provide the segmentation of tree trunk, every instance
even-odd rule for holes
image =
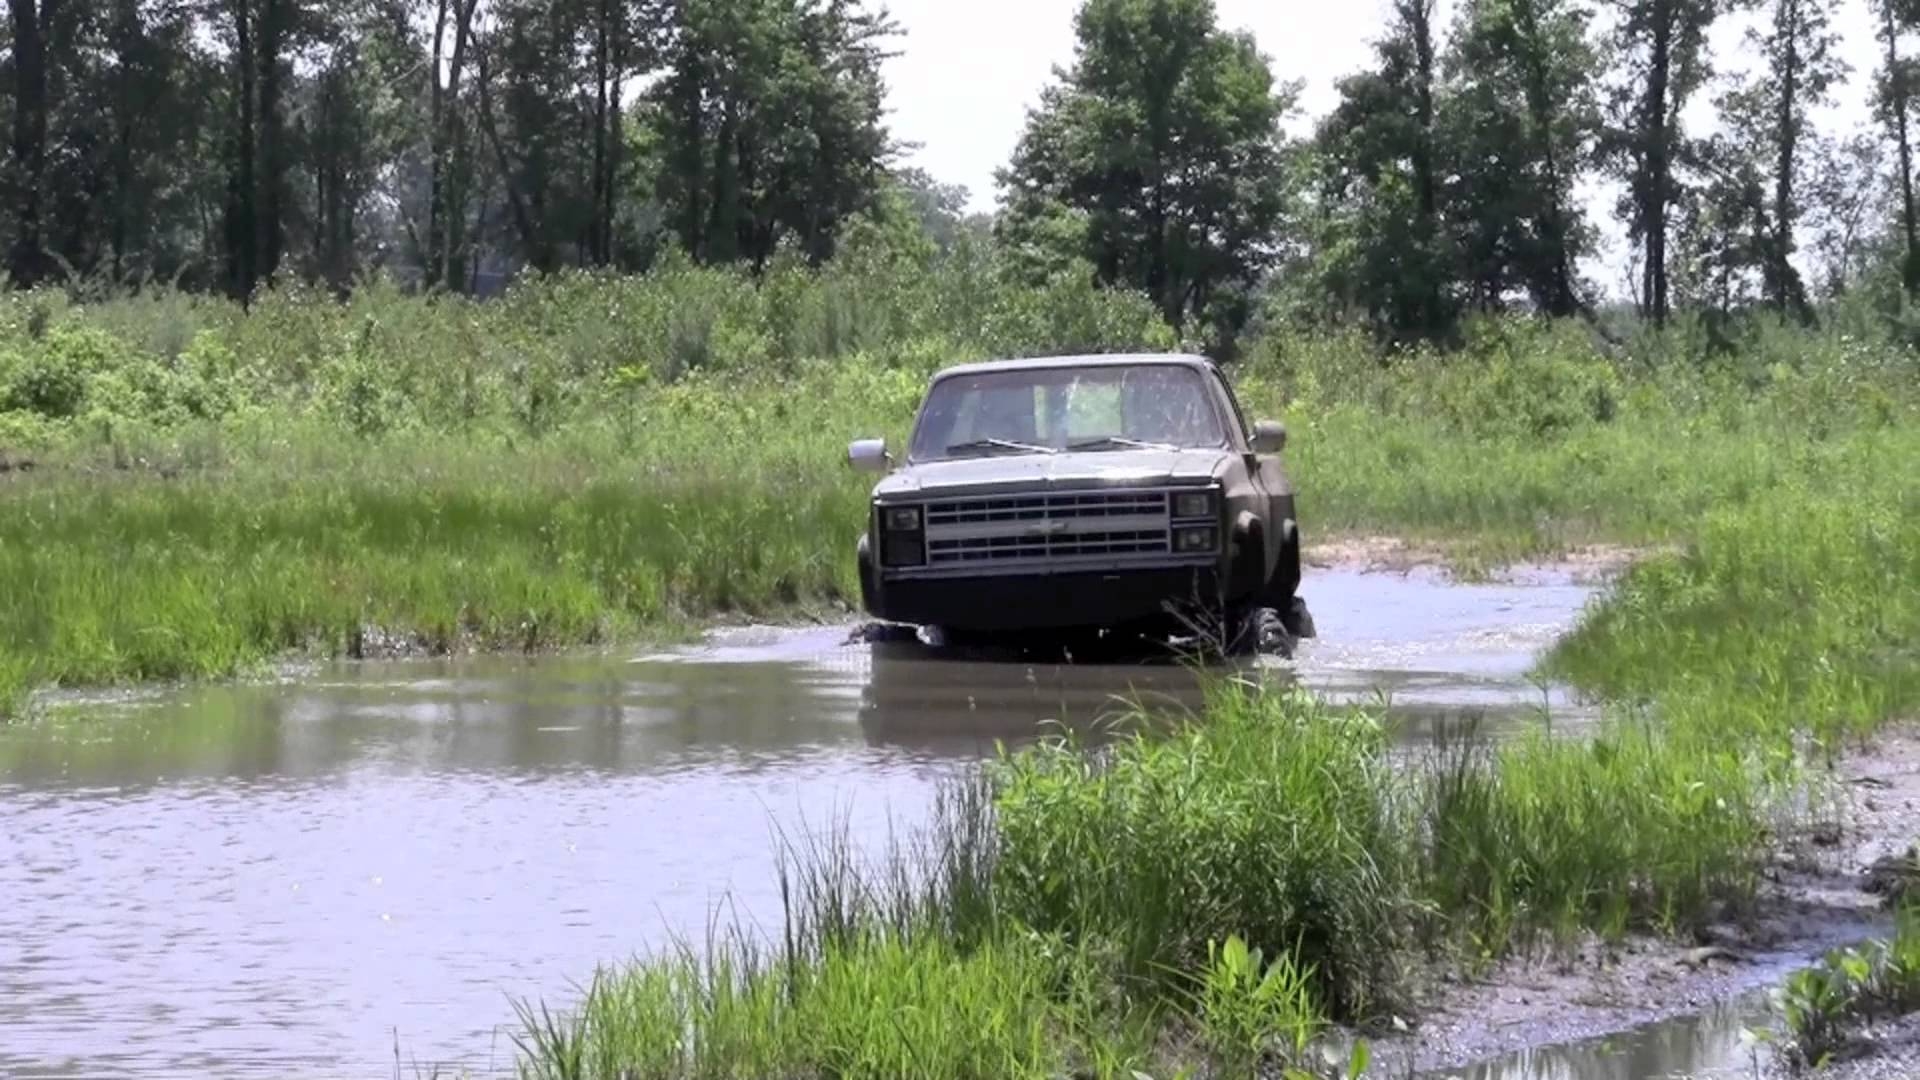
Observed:
[[[737,152],[738,131],[734,101],[728,100],[722,104],[722,118],[713,149],[713,187],[710,217],[708,223],[705,261],[712,263],[731,263],[738,257],[740,236],[740,189]]]
[[[1540,286],[1536,301],[1547,314],[1557,317],[1572,315],[1582,308],[1573,287],[1568,218],[1564,204],[1563,178],[1557,154],[1554,126],[1560,103],[1552,100],[1543,63],[1535,0],[1517,0],[1515,18],[1525,42],[1528,114],[1532,137],[1540,142],[1542,165],[1541,183],[1547,188],[1543,212],[1537,226],[1537,233],[1552,255],[1548,279]]]
[[[1773,210],[1773,233],[1768,254],[1767,282],[1770,302],[1783,315],[1795,300],[1790,256],[1793,249],[1793,182],[1798,133],[1794,112],[1800,66],[1797,48],[1801,17],[1800,0],[1778,0],[1779,8],[1775,30],[1781,39],[1778,72],[1777,158]]]
[[[57,0],[9,0],[13,34],[14,86],[14,110],[10,166],[16,237],[8,262],[14,286],[24,288],[35,286],[52,274],[55,264],[43,245],[42,196],[45,177],[49,103],[46,55],[46,32]]]
[[[1896,140],[1901,193],[1902,223],[1906,251],[1902,266],[1903,286],[1910,297],[1920,294],[1920,228],[1916,225],[1912,162],[1908,126],[1908,107],[1909,89],[1901,69],[1897,46],[1899,28],[1891,0],[1882,0],[1883,28],[1889,86],[1889,116]]]
[[[478,59],[480,117],[487,140],[494,150],[502,184],[507,197],[516,229],[519,233],[528,261],[537,270],[543,273],[552,270],[552,256],[535,224],[535,219],[514,177],[512,166],[499,135],[492,108],[487,50],[481,50]]]
[[[1418,134],[1415,141],[1412,164],[1419,210],[1417,236],[1425,255],[1432,253],[1437,234],[1437,199],[1434,162],[1434,104],[1433,100],[1434,56],[1432,29],[1433,0],[1402,0],[1401,13],[1412,33],[1415,47],[1417,68],[1416,103]],[[1422,278],[1420,330],[1423,334],[1437,334],[1442,328],[1439,273],[1437,267],[1427,263],[1418,270]]]
[[[236,80],[230,150],[232,160],[228,180],[225,235],[229,290],[243,302],[251,296],[257,279],[256,191],[254,148],[254,54],[249,0],[231,0],[230,7],[235,27],[235,54],[233,60]]]
[[[1433,0],[1403,0],[1401,14],[1413,36],[1417,63],[1416,105],[1419,134],[1414,146],[1412,166],[1423,232],[1431,229],[1438,210],[1433,159],[1433,131],[1434,117],[1433,84],[1434,52],[1431,29]]]
[[[624,67],[624,53],[616,50],[610,110],[610,143],[607,160],[607,177],[603,192],[604,204],[601,214],[603,232],[602,245],[610,261],[615,258],[615,232],[618,184],[624,138],[622,127],[621,97]]]
[[[597,10],[594,57],[595,71],[595,105],[591,171],[588,258],[595,265],[605,265],[609,256],[603,246],[604,228],[601,220],[606,203],[608,146],[607,135],[609,116],[609,0],[600,0]]]
[[[283,145],[281,54],[285,44],[288,0],[264,0],[260,31],[259,54],[258,152],[257,171],[261,188],[255,209],[258,240],[257,272],[258,278],[270,280],[277,270],[283,252],[284,238],[283,205],[287,166]]]
[[[442,80],[442,63],[448,12],[448,0],[437,0],[430,57],[428,137],[429,141],[429,194],[425,241],[418,244],[423,284],[428,287],[442,283],[446,269],[442,254],[445,248],[443,235],[446,228],[446,154],[443,120],[447,108]]]
[[[444,216],[439,245],[430,256],[439,262],[438,280],[460,290],[464,277],[462,270],[471,163],[468,153],[465,130],[460,121],[460,104],[472,24],[478,0],[465,0],[458,8],[445,94],[437,124],[436,164],[442,185],[440,209]]]
[[[1664,325],[1669,314],[1666,242],[1671,158],[1668,92],[1676,14],[1671,0],[1664,0],[1656,5],[1653,40],[1649,60],[1649,82],[1643,108],[1643,152],[1645,160],[1641,213],[1644,228],[1643,313],[1657,325]]]
[[[113,219],[110,238],[112,272],[117,283],[121,280],[130,231],[129,216],[134,197],[134,122],[140,105],[135,99],[132,73],[137,62],[135,53],[140,34],[139,14],[136,0],[119,0],[116,6],[115,45],[118,69],[115,136],[113,159],[114,180]]]

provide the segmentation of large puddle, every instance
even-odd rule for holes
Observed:
[[[12,1076],[389,1076],[396,1060],[505,1073],[512,1063],[510,997],[565,999],[574,980],[680,933],[699,936],[723,896],[746,918],[777,918],[772,831],[841,826],[868,843],[920,819],[941,775],[1053,720],[1094,725],[1125,695],[1194,700],[1195,676],[1176,665],[1043,665],[954,658],[916,644],[847,645],[848,627],[725,631],[702,646],[650,655],[330,665],[278,683],[67,700],[48,721],[0,731],[0,1074]],[[1386,695],[1412,735],[1465,716],[1508,724],[1548,706],[1572,723],[1580,708],[1526,677],[1536,653],[1574,622],[1590,591],[1554,573],[1502,585],[1455,586],[1436,576],[1318,571],[1307,585],[1320,636],[1271,671],[1345,700]]]

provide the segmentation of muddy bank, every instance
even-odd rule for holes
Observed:
[[[1563,576],[1585,585],[1604,585],[1639,559],[1667,548],[1595,543],[1572,546],[1544,559],[1487,562],[1478,556],[1475,545],[1415,540],[1386,535],[1352,534],[1327,537],[1309,543],[1301,555],[1309,569],[1331,569],[1375,573],[1404,573],[1421,570],[1474,579],[1515,582],[1542,575]]]
[[[1637,935],[1616,944],[1586,939],[1570,949],[1544,946],[1532,956],[1513,959],[1479,976],[1432,978],[1422,988],[1410,1033],[1378,1039],[1375,1057],[1393,1074],[1409,1071],[1491,1077],[1549,1075],[1521,1065],[1548,1047],[1617,1034],[1694,1014],[1713,1014],[1748,994],[1742,1022],[1777,1023],[1757,996],[1828,950],[1891,933],[1891,920],[1866,873],[1877,861],[1905,850],[1920,833],[1920,725],[1889,731],[1845,757],[1821,788],[1825,798],[1801,820],[1783,825],[1781,843],[1765,873],[1754,911],[1736,913],[1688,940]],[[1910,1018],[1861,1043],[1865,1058],[1832,1075],[1871,1080],[1920,1072],[1920,1023]],[[1746,1076],[1755,1047],[1734,1029],[1702,1060],[1688,1061],[1686,1072],[1721,1068]],[[1502,1059],[1518,1071],[1501,1071]],[[1697,1040],[1684,1043],[1700,1054]]]

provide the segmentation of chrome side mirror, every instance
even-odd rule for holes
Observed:
[[[1278,454],[1285,448],[1287,440],[1286,428],[1282,422],[1275,420],[1259,420],[1253,426],[1252,449],[1257,454]]]
[[[848,451],[848,461],[855,470],[871,472],[885,472],[891,459],[884,439],[863,439],[851,442]]]

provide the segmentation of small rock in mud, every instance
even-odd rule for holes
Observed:
[[[1886,905],[1894,905],[1914,896],[1920,896],[1920,850],[1911,847],[1902,854],[1882,857],[1870,865],[1862,876],[1861,888],[1866,892],[1881,897]]]
[[[1735,951],[1720,945],[1705,945],[1688,950],[1679,958],[1678,963],[1694,968],[1703,967],[1715,961],[1721,961],[1729,963],[1746,963],[1746,957]]]

